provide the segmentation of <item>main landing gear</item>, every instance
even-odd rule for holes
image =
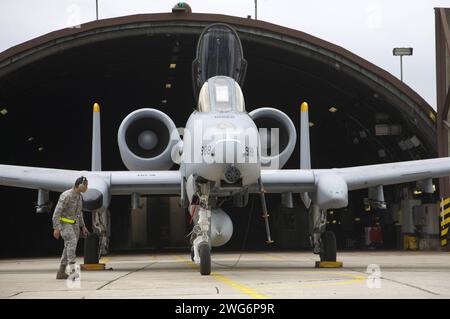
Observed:
[[[310,210],[309,214],[310,220],[309,224],[310,226],[310,238],[313,249],[314,254],[319,254],[321,262],[336,262],[337,254],[337,248],[335,234],[330,231],[326,231],[326,224],[327,222],[326,211],[322,210],[316,205],[310,205]]]

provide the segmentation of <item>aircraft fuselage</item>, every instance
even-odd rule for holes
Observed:
[[[183,160],[181,166],[182,175],[187,176],[193,175],[215,183],[211,191],[219,195],[226,196],[240,191],[244,188],[257,183],[260,173],[261,166],[260,161],[260,140],[257,127],[248,114],[244,112],[229,112],[225,113],[217,112],[194,112],[190,117],[187,122],[183,138],[184,145],[183,150]]]

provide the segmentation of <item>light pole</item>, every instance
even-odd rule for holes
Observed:
[[[257,20],[257,0],[254,0],[255,6],[255,20]]]
[[[403,74],[402,57],[405,56],[412,56],[413,54],[413,48],[394,48],[393,51],[393,55],[396,56],[400,56],[400,64],[401,78],[402,83],[403,81]]]
[[[96,20],[98,20],[98,0],[96,0]]]

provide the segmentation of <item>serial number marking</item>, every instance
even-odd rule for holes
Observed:
[[[275,314],[275,305],[270,303],[266,304],[262,303],[248,304],[227,304],[223,303],[219,304],[219,308],[213,308],[208,305],[190,305],[183,303],[175,307],[175,313],[180,314],[196,314],[206,318],[209,312],[217,312],[217,310],[219,314]]]
[[[274,304],[265,304],[257,303],[255,304],[220,304],[220,309],[219,313],[222,314],[258,314],[267,314],[269,313],[274,314],[275,312],[274,308]]]

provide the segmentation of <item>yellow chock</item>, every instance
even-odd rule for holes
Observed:
[[[335,261],[316,261],[315,266],[315,268],[339,268],[343,267],[343,262]]]
[[[105,264],[81,264],[80,266],[81,270],[89,271],[98,270],[106,270]]]

